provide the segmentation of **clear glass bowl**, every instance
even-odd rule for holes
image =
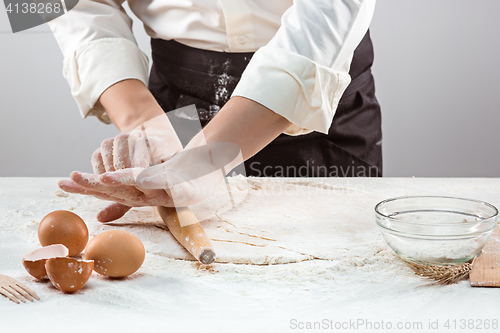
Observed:
[[[479,253],[490,237],[497,224],[498,214],[497,208],[485,202],[461,198],[434,196],[409,196],[385,200],[375,205],[376,221],[385,240],[391,249],[404,259],[419,263],[430,264],[461,264],[470,260]]]

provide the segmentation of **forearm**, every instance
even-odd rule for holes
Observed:
[[[100,97],[100,101],[105,109],[108,116],[115,126],[123,133],[129,132],[151,119],[155,117],[166,115],[142,81],[134,79],[120,81],[106,89]]]
[[[254,155],[266,146],[291,125],[288,120],[260,104],[246,98],[237,96],[230,99],[226,104],[202,131],[203,136],[199,135],[191,141],[188,147],[198,146],[204,139],[209,144],[212,142],[226,142],[235,144],[240,148],[244,160],[246,160]]]

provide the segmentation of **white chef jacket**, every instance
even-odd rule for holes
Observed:
[[[142,21],[149,36],[169,40],[173,39],[188,46],[216,51],[233,52],[256,52],[244,72],[232,95],[245,97],[263,105],[289,120],[293,124],[284,133],[295,135],[316,131],[327,133],[332,121],[340,98],[350,82],[349,69],[354,51],[368,29],[374,10],[375,0],[128,0],[129,8]],[[148,58],[138,47],[132,32],[132,21],[122,7],[123,0],[80,0],[72,10],[49,23],[64,55],[63,74],[70,86],[72,93],[83,116],[94,115],[105,122],[110,123],[99,100],[100,95],[110,86],[125,79],[139,79],[147,85],[148,77]]]

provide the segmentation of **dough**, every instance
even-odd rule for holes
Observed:
[[[257,178],[246,178],[238,176],[228,178],[236,208],[230,209],[232,205],[226,190],[226,184],[222,184],[218,192],[209,200],[191,207],[211,241],[217,256],[216,262],[223,263],[258,264],[283,264],[315,259],[333,260],[344,257],[348,251],[349,240],[357,241],[366,232],[376,232],[374,220],[366,221],[347,220],[345,216],[355,216],[359,215],[349,211],[343,203],[347,200],[360,200],[362,193],[356,189],[330,185],[320,179],[306,180],[280,179],[281,181]],[[132,211],[116,222],[106,225],[97,225],[98,230],[93,230],[92,235],[109,229],[109,225],[126,227],[143,241],[148,253],[175,259],[195,260],[173,237],[167,230],[154,208],[139,208]],[[371,209],[373,204],[364,204],[364,208]]]

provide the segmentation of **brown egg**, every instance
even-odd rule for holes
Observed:
[[[90,277],[95,263],[91,260],[80,260],[73,258],[51,258],[46,261],[46,270],[49,278],[53,285],[58,289],[65,292],[74,292],[82,288],[86,284]]]
[[[54,244],[35,250],[24,256],[22,262],[29,274],[38,279],[48,279],[47,273],[45,267],[46,260],[51,258],[60,257],[67,257],[69,252],[68,248],[61,244]]]
[[[38,237],[41,245],[45,246],[53,244],[64,244],[69,250],[69,256],[73,256],[77,255],[83,251],[88,241],[89,235],[87,227],[84,221],[77,215],[71,212],[61,210],[59,211],[55,211],[44,217],[40,223],[38,230]]]
[[[145,257],[145,250],[141,241],[134,234],[121,230],[112,230],[99,234],[90,241],[85,250],[85,259],[94,260],[94,270],[100,274],[110,277],[125,277],[137,271],[141,266]]]

